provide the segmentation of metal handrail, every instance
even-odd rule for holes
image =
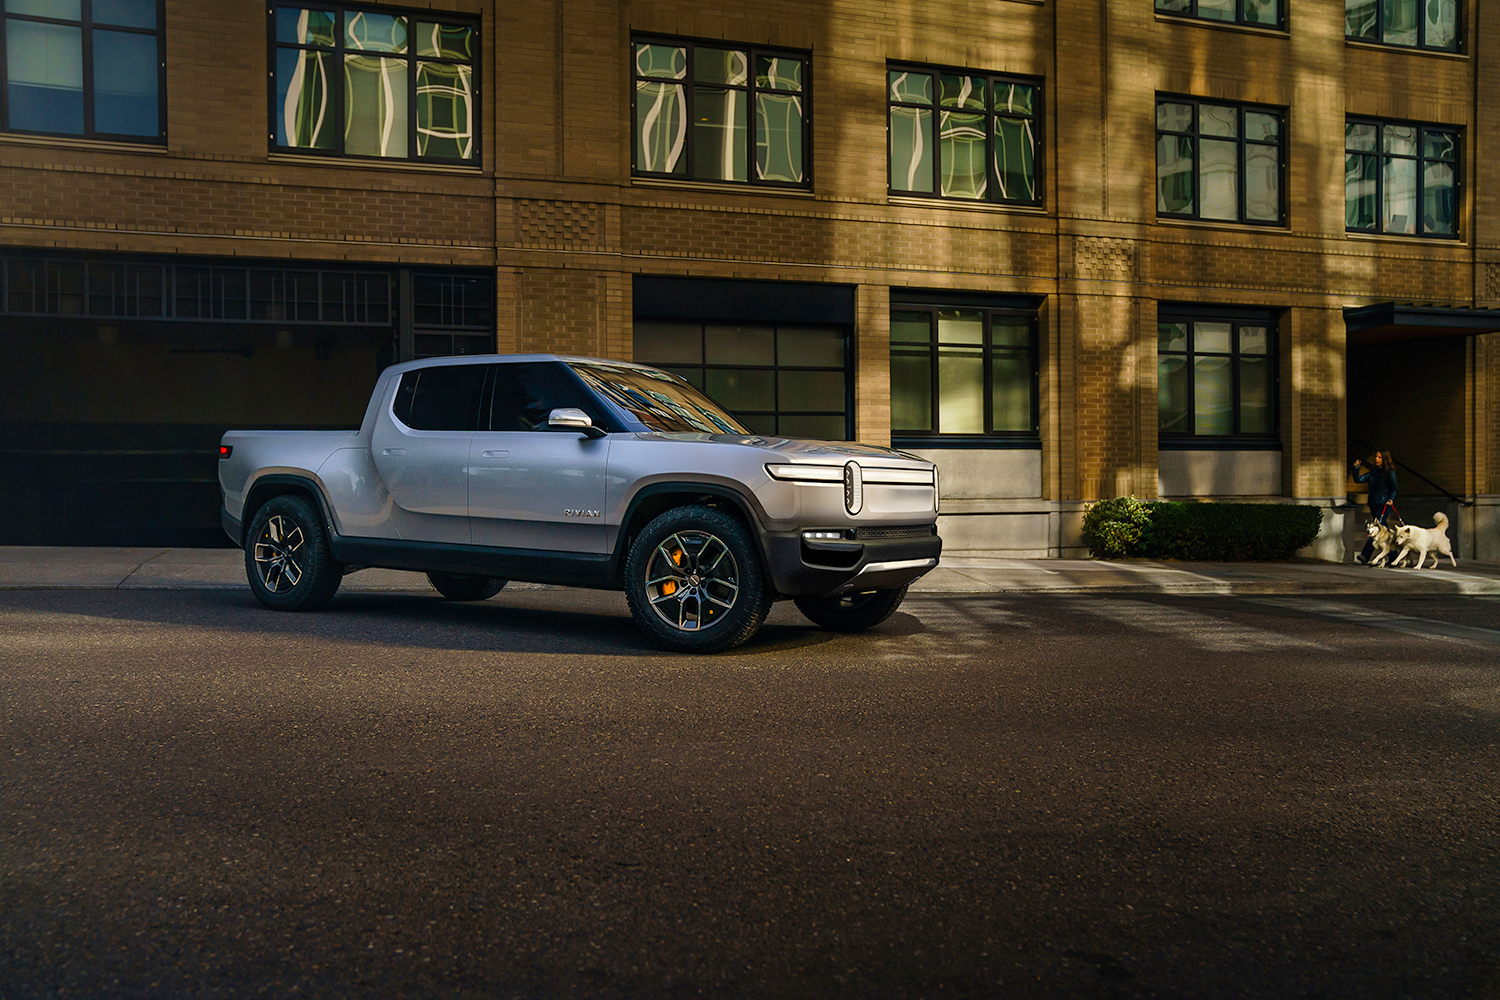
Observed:
[[[1426,483],[1459,505],[1466,507],[1474,505],[1474,501],[1462,499],[1400,460],[1394,460],[1395,465]]]
[[[1417,470],[1402,461],[1393,459],[1395,465],[1400,469],[1421,480],[1454,502],[1464,507],[1474,506],[1474,501],[1460,498]],[[1351,452],[1358,451],[1367,453],[1375,450],[1370,442],[1360,439],[1349,442],[1353,445],[1363,446],[1357,449],[1351,447]]]

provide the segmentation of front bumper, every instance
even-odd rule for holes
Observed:
[[[930,524],[892,529],[887,527],[856,529],[855,538],[836,541],[811,541],[804,538],[803,531],[766,534],[765,545],[772,586],[784,597],[825,596],[905,587],[938,565],[943,542]]]

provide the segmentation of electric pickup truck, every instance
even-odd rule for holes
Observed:
[[[633,618],[648,636],[671,650],[710,652],[736,647],[754,635],[776,600],[791,599],[812,623],[850,632],[876,626],[896,610],[912,582],[938,565],[942,543],[937,531],[938,472],[929,461],[882,447],[757,435],[677,375],[633,363],[551,355],[494,355],[432,359],[395,365],[381,373],[358,431],[229,431],[222,437],[219,462],[223,529],[243,551],[249,586],[265,607],[286,611],[312,611],[330,602],[345,574],[370,566],[424,572],[437,592],[451,601],[481,601],[496,595],[509,580],[624,591]]]

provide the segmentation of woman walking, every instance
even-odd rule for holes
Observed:
[[[1367,466],[1357,458],[1353,467],[1353,477],[1356,483],[1368,484],[1368,506],[1373,517],[1380,525],[1385,525],[1389,516],[1395,512],[1394,503],[1398,490],[1397,477],[1394,462],[1388,450],[1377,450],[1373,456],[1373,466]],[[1367,539],[1362,552],[1356,558],[1356,562],[1368,564],[1373,555],[1374,537]]]

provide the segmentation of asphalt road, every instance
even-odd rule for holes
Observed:
[[[0,592],[0,998],[27,998],[1203,997],[1500,998],[1500,602],[1481,598],[921,597],[875,632],[846,637],[813,630],[786,604],[746,648],[706,659],[657,653],[637,633],[615,595],[520,589],[474,607],[417,595],[343,595],[327,613],[298,616],[261,611],[246,592]]]

